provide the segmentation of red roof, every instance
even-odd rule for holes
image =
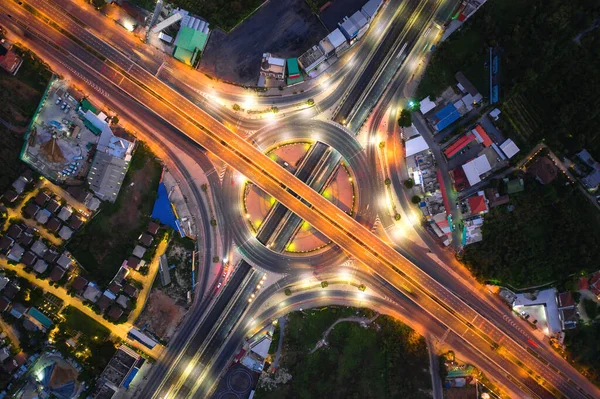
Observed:
[[[578,283],[578,288],[581,290],[587,290],[589,289],[588,278],[586,277],[580,277]]]
[[[466,16],[462,13],[458,16],[458,20],[461,22],[465,21],[466,20]]]
[[[472,214],[476,214],[487,211],[487,205],[485,201],[485,197],[483,196],[478,195],[478,196],[469,197],[467,200]]]
[[[488,147],[493,144],[493,142],[481,125],[477,125],[475,129],[478,134],[479,134],[483,141],[482,144],[486,147]]]
[[[564,292],[559,294],[559,303],[560,307],[567,307],[574,306],[577,304],[576,303],[571,292]]]
[[[600,295],[600,272],[595,272],[592,276],[589,283],[590,289],[595,295]]]
[[[447,212],[451,212],[450,205],[446,190],[445,183],[444,183],[440,169],[437,169],[437,179],[440,186],[440,190],[442,194],[444,206],[445,206]]]
[[[475,140],[475,136],[470,132],[469,132],[464,135],[454,142],[444,150],[444,152],[447,158],[451,158],[459,152],[467,145],[472,141]]]

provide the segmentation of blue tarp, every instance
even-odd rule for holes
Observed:
[[[449,104],[441,110],[436,113],[435,115],[438,122],[436,125],[437,132],[442,130],[460,118],[460,114],[454,106],[453,104]]]
[[[168,196],[168,192],[164,183],[160,183],[158,189],[158,197],[154,205],[152,216],[153,219],[158,219],[161,223],[169,226],[180,233],[183,236],[181,227]]]

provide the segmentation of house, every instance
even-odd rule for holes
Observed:
[[[29,203],[23,210],[24,216],[30,219],[34,217],[38,211],[39,209],[39,207],[33,203]]]
[[[67,188],[67,193],[71,195],[75,200],[79,202],[84,203],[90,199],[92,197],[90,193],[88,192],[83,188],[79,186],[71,186]]]
[[[137,270],[138,270],[140,262],[140,259],[134,256],[130,256],[127,261],[127,267]]]
[[[0,275],[0,291],[1,291],[7,286],[10,281],[11,280],[7,277],[2,275],[1,277]]]
[[[63,226],[60,230],[58,234],[64,241],[68,240],[72,237],[73,233],[73,229],[72,231],[68,226]]]
[[[63,253],[57,261],[57,264],[66,270],[71,266],[72,260],[66,253]]]
[[[20,303],[16,302],[12,304],[12,309],[11,307],[10,313],[14,318],[20,319],[27,310],[27,307]]]
[[[110,306],[110,305],[113,301],[112,299],[103,294],[97,302],[96,304],[102,313],[103,312]]]
[[[48,247],[43,243],[41,239],[38,238],[33,244],[30,250],[40,257],[43,257],[48,249]]]
[[[270,53],[264,53],[262,59],[260,71],[260,75],[263,76],[279,80],[283,80],[284,78],[286,60],[285,59],[272,56]]]
[[[207,42],[209,33],[209,23],[197,17],[190,16],[187,12],[183,11],[184,13],[181,21],[180,28],[175,39],[174,45],[175,49],[173,53],[173,57],[182,62],[188,65],[195,65],[198,55],[203,52]]]
[[[62,225],[62,224],[59,219],[55,218],[57,217],[53,217],[49,219],[46,225],[46,229],[50,231],[55,233],[58,232]]]
[[[23,256],[21,259],[21,263],[22,263],[27,267],[32,267],[35,263],[37,259],[36,255],[31,252],[32,251],[27,251]]]
[[[148,226],[147,231],[149,233],[152,235],[156,235],[160,227],[160,225],[153,221],[151,221]]]
[[[16,75],[19,69],[23,62],[23,59],[12,50],[12,48],[7,48],[1,45],[0,46],[0,67],[12,75]]]
[[[592,276],[589,281],[589,289],[600,301],[600,270],[599,272],[595,272]]]
[[[544,156],[539,156],[527,169],[527,173],[532,175],[542,184],[549,184],[557,178],[558,174],[558,169],[554,163],[548,157]]]
[[[69,207],[66,206],[62,208],[58,214],[58,218],[65,222],[70,218],[73,212]]]
[[[146,250],[143,246],[137,244],[132,253],[133,255],[139,258],[143,258],[144,254],[145,254]]]
[[[78,295],[81,295],[88,283],[88,280],[81,276],[76,276],[71,285],[71,288],[76,291]]]
[[[113,320],[114,321],[118,320],[123,314],[123,310],[120,307],[113,304],[110,308],[107,315],[109,319]]]
[[[5,297],[12,300],[20,290],[20,288],[13,282],[4,288],[3,293]]]
[[[127,296],[123,295],[119,295],[119,296],[116,301],[116,303],[120,305],[123,309],[129,309],[130,307],[130,300]]]
[[[476,196],[468,197],[467,201],[471,214],[480,214],[487,213],[488,209],[485,197],[481,191]]]
[[[18,243],[26,247],[29,247],[32,243],[34,239],[35,230],[33,228],[29,227],[28,227],[19,238]]]
[[[12,247],[14,244],[14,240],[11,238],[5,235],[0,238],[0,251],[7,253]]]
[[[47,269],[48,268],[48,264],[43,260],[42,259],[38,259],[33,268],[33,269],[36,273],[40,274],[44,273]]]
[[[561,321],[564,329],[570,329],[575,328],[577,323],[579,320],[579,315],[577,311],[577,304],[571,292],[565,292],[558,294],[558,306],[560,314]]]
[[[6,202],[11,203],[15,202],[17,200],[18,196],[18,194],[13,190],[8,190],[3,194],[2,198],[4,198]]]
[[[63,268],[59,266],[55,266],[52,270],[49,277],[52,281],[57,282],[61,280],[64,276],[66,272]]]
[[[493,208],[497,206],[505,204],[509,202],[509,196],[507,195],[501,195],[499,194],[497,189],[495,188],[489,188],[485,190],[485,195],[488,201],[489,208]]]
[[[45,225],[48,221],[51,216],[51,214],[48,210],[44,209],[40,209],[35,216],[35,220],[39,223],[43,225]]]
[[[57,260],[59,256],[58,252],[54,249],[49,249],[51,250],[48,250],[44,257],[44,260],[49,264],[53,264]]]
[[[19,244],[15,244],[9,251],[7,255],[7,258],[13,261],[18,262],[20,261],[25,251],[25,249],[21,246]]]
[[[71,228],[71,229],[76,230],[80,229],[82,227],[84,223],[82,219],[79,217],[74,215],[70,218],[70,222],[69,224]]]
[[[122,288],[121,284],[118,283],[114,281],[112,282],[111,282],[108,288],[108,292],[109,291],[116,296],[117,295],[118,295]]]
[[[4,362],[3,366],[6,372],[10,374],[12,374],[19,366],[15,359],[9,359],[9,360]]]
[[[83,294],[84,298],[91,302],[96,303],[97,300],[101,293],[97,286],[92,282],[93,283],[89,283]]]
[[[480,156],[462,165],[462,168],[470,186],[472,187],[481,181],[492,169],[488,159],[485,155],[480,155]]]
[[[10,305],[11,301],[7,298],[4,296],[0,296],[0,313],[5,312],[8,308]]]
[[[60,209],[61,205],[57,200],[53,198],[53,199],[49,200],[51,201],[47,204],[46,208],[47,210],[54,214],[55,213]]]
[[[147,233],[143,233],[139,238],[140,243],[147,248],[148,248],[152,245],[153,239],[152,235],[151,235]]]
[[[50,198],[47,194],[42,191],[39,191],[34,200],[35,203],[41,207],[43,207],[50,199]]]
[[[131,284],[129,283],[125,283],[123,286],[123,292],[127,295],[132,298],[136,298],[138,295],[139,294],[139,290]]]
[[[6,233],[6,235],[14,240],[17,240],[23,232],[23,231],[22,227],[16,224],[11,224]]]

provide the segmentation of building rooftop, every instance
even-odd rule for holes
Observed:
[[[490,171],[491,170],[491,166],[485,155],[482,155],[464,164],[462,168],[468,181],[470,186],[473,186],[481,181],[481,176]]]
[[[478,214],[487,212],[488,210],[487,204],[484,196],[482,195],[477,195],[475,196],[469,197],[467,200],[470,210],[472,214]]]
[[[76,276],[71,285],[71,287],[79,293],[80,293],[84,290],[88,283],[87,279],[81,276]]]
[[[425,140],[422,136],[418,136],[405,141],[406,151],[405,156],[408,157],[422,152],[429,149],[429,147]]]
[[[36,204],[42,207],[48,202],[50,198],[47,194],[42,191],[39,191],[34,200]]]
[[[44,273],[47,269],[48,268],[48,264],[43,260],[42,259],[38,259],[33,268],[33,269],[36,273],[40,274]]]

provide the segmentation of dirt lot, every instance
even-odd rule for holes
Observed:
[[[169,296],[159,289],[154,289],[150,294],[146,307],[136,322],[136,326],[140,328],[146,326],[148,330],[165,340],[168,341],[181,321],[186,312],[185,308],[177,304],[177,301]]]
[[[144,231],[148,224],[156,196],[162,168],[151,152],[141,144],[136,151],[116,202],[112,204],[107,203],[97,216],[76,235],[69,244],[69,249],[75,257],[89,273],[91,278],[101,284],[105,284],[110,281],[124,260],[128,257],[135,246],[139,235]]]
[[[220,30],[213,30],[199,68],[203,72],[227,81],[245,85],[256,85],[259,75],[260,65],[263,53],[270,52],[279,57],[297,57],[328,34],[327,30],[312,12],[304,0],[274,0],[268,2],[251,17],[228,34]]]

